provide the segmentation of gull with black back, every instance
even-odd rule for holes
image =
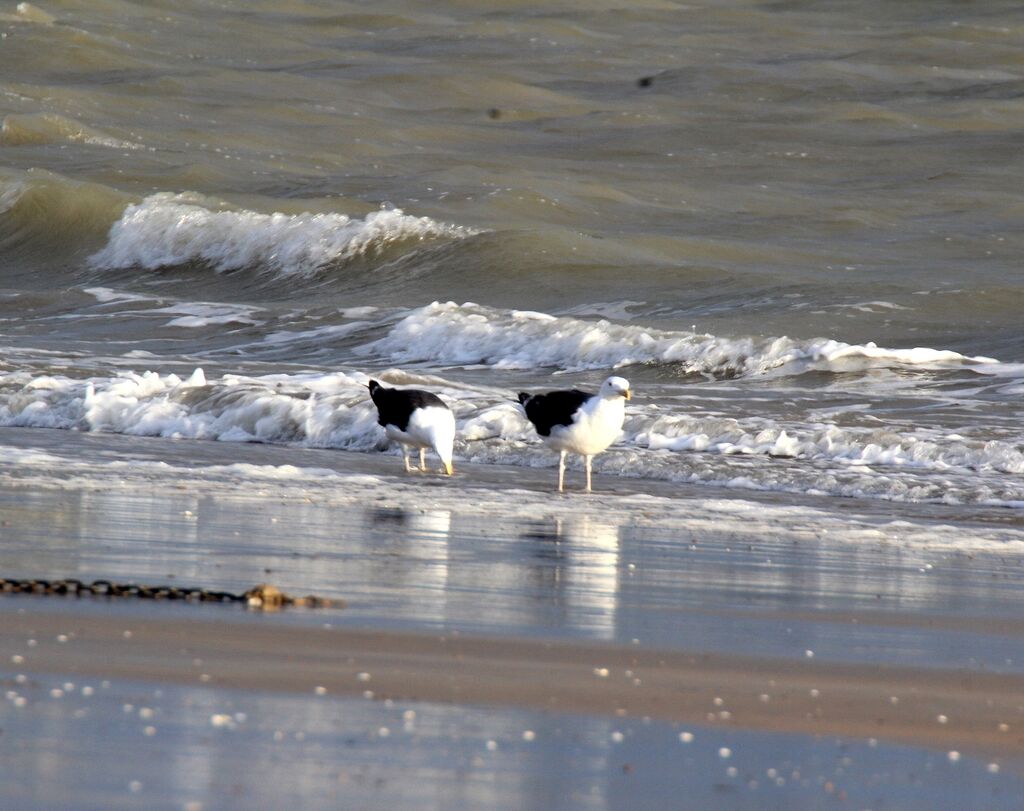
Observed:
[[[583,456],[586,475],[586,492],[591,492],[591,465],[593,456],[605,450],[620,436],[625,414],[625,401],[631,398],[629,382],[622,377],[612,376],[603,382],[596,395],[576,389],[554,391],[542,394],[518,393],[518,401],[523,407],[528,418],[546,444],[560,453],[558,492],[563,492],[566,453],[572,452]]]
[[[453,446],[456,429],[454,416],[447,404],[437,395],[423,390],[386,388],[375,380],[370,380],[367,387],[378,412],[378,423],[383,427],[388,437],[400,443],[406,472],[412,472],[409,459],[409,448],[419,448],[419,470],[427,471],[425,457],[426,449],[432,448],[440,458],[445,473],[453,475],[452,460]]]

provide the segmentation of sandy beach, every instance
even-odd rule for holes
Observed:
[[[1024,754],[1024,709],[1021,704],[1021,675],[939,669],[839,664],[568,642],[468,636],[455,632],[443,635],[375,630],[298,628],[226,621],[133,619],[129,608],[113,616],[75,616],[31,604],[5,616],[0,650],[8,660],[36,639],[18,669],[39,678],[50,674],[95,682],[102,679],[294,693],[359,696],[370,690],[375,700],[492,706],[609,717],[644,718],[705,726],[883,740],[997,759],[1019,770]],[[941,623],[930,623],[930,633],[949,632]],[[998,633],[1009,633],[1006,624],[999,624]],[[1019,622],[1011,634],[1021,638]]]

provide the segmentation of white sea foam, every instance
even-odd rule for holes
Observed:
[[[357,332],[368,327],[371,322],[363,321],[350,321],[342,324],[331,324],[307,330],[284,330],[271,333],[265,336],[259,343],[267,345],[281,344],[286,345],[316,339],[322,341],[341,338]]]
[[[904,427],[873,428],[830,424],[777,424],[765,418],[738,420],[706,414],[668,413],[661,407],[639,403],[631,405],[620,442],[596,460],[597,471],[624,476],[718,485],[732,488],[879,498],[892,500],[1016,505],[1024,500],[1024,448],[1011,441],[977,441],[957,434]],[[312,373],[250,377],[227,375],[211,381],[198,369],[190,378],[146,372],[83,380],[18,372],[0,375],[0,425],[47,427],[165,437],[290,444],[370,451],[389,447],[365,388],[367,377],[359,372]],[[426,387],[440,393],[453,408],[458,422],[457,459],[536,467],[553,467],[556,457],[542,445],[508,390],[452,384],[444,379],[386,370],[379,375],[394,385]]]
[[[267,270],[284,275],[311,275],[323,267],[377,251],[395,242],[464,237],[473,233],[470,229],[439,223],[428,218],[410,216],[397,209],[376,211],[361,219],[335,213],[266,214],[245,210],[222,210],[192,196],[158,193],[127,207],[119,220],[111,227],[107,245],[89,260],[95,267],[103,269],[140,267],[154,269],[201,261],[220,272],[247,268]]]
[[[211,384],[199,369],[188,379],[153,372],[127,373],[117,377],[79,380],[53,376],[28,378],[22,373],[0,376],[0,425],[47,427],[177,438],[212,439],[227,441],[298,442],[314,446],[369,448],[381,442],[374,411],[366,398],[365,377],[340,374],[251,378],[229,375]]]
[[[939,471],[958,469],[1016,474],[1024,473],[1024,453],[1012,443],[997,441],[971,441],[956,435],[941,437],[903,433],[890,429],[850,429],[828,424],[802,427],[759,426],[754,431],[734,420],[696,416],[661,416],[645,425],[634,436],[635,442],[652,450],[697,451],[727,455],[761,456],[828,461],[848,465],[907,467]]]
[[[1006,383],[999,386],[999,390],[1002,395],[1009,397],[1019,397],[1024,396],[1024,363],[1004,363],[999,365],[978,369],[981,373],[1001,379],[1007,379]]]
[[[86,293],[94,297],[99,304],[140,302],[153,300],[151,298],[137,294],[111,288],[97,286],[97,287],[82,288],[82,292]]]
[[[616,368],[634,364],[654,363],[679,365],[682,371],[729,375],[755,374],[784,367],[787,374],[812,369],[845,369],[873,366],[947,367],[998,363],[993,359],[928,348],[888,349],[871,344],[855,345],[828,339],[797,340],[784,337],[763,339],[749,338],[728,338],[690,332],[651,329],[601,320],[591,321],[524,311],[503,311],[471,303],[437,302],[412,312],[396,324],[385,337],[366,347],[368,352],[379,353],[401,362],[431,361],[449,365],[485,364],[504,369],[547,367],[566,369]]]
[[[179,316],[167,322],[167,327],[200,328],[213,325],[228,324],[240,324],[255,325],[261,322],[252,316],[258,312],[258,308],[240,305],[193,302],[177,304],[149,311],[154,314],[173,314]]]
[[[365,318],[378,312],[380,308],[373,306],[357,306],[359,307],[342,308],[338,314],[342,317],[348,319],[356,319]]]

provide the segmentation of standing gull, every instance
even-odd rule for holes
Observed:
[[[586,491],[591,492],[591,464],[593,456],[603,451],[620,436],[624,418],[625,401],[631,398],[629,382],[621,377],[614,376],[605,379],[596,395],[574,389],[533,395],[523,392],[518,393],[518,401],[524,408],[526,415],[546,444],[560,453],[559,466],[559,492],[563,492],[566,453],[572,452],[583,456],[586,475]]]
[[[456,430],[454,417],[448,406],[437,395],[423,390],[386,388],[373,379],[368,382],[369,393],[378,411],[378,423],[383,426],[388,437],[400,443],[406,472],[411,472],[408,447],[418,448],[420,460],[419,470],[426,472],[425,450],[432,447],[440,458],[445,473],[453,475],[452,461],[453,445]]]

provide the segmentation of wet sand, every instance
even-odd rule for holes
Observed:
[[[127,610],[114,617],[74,617],[68,612],[39,611],[30,597],[17,613],[6,612],[0,635],[0,656],[27,674],[53,674],[251,690],[360,695],[369,690],[380,700],[488,705],[616,717],[634,717],[770,731],[886,740],[1018,760],[1024,755],[1024,714],[1020,675],[788,660],[695,652],[642,649],[603,644],[349,629],[298,628],[267,624],[133,618]]]
[[[954,507],[843,502],[842,517],[781,493],[739,498],[725,491],[600,478],[596,496],[549,493],[551,471],[462,466],[455,478],[401,475],[395,457],[266,446],[153,440],[49,431],[3,430],[1,451],[12,461],[0,474],[0,569],[5,577],[100,578],[242,591],[258,582],[347,600],[346,609],[256,614],[235,606],[10,595],[0,597],[0,719],[4,804],[22,809],[80,808],[83,795],[100,808],[276,808],[290,796],[365,807],[412,807],[423,785],[435,793],[425,807],[502,809],[510,796],[533,808],[663,808],[682,792],[707,809],[820,808],[844,795],[861,806],[911,809],[1012,808],[1024,787],[1024,623],[1019,618],[1024,540],[1015,511],[973,509],[968,521]],[[212,776],[196,783],[193,766],[158,766],[229,760],[248,775],[230,786]],[[403,727],[403,713],[438,718],[430,733],[382,734]],[[250,707],[244,724],[222,707]],[[313,751],[302,740],[316,728],[322,736]],[[291,750],[275,750],[282,729]]]

